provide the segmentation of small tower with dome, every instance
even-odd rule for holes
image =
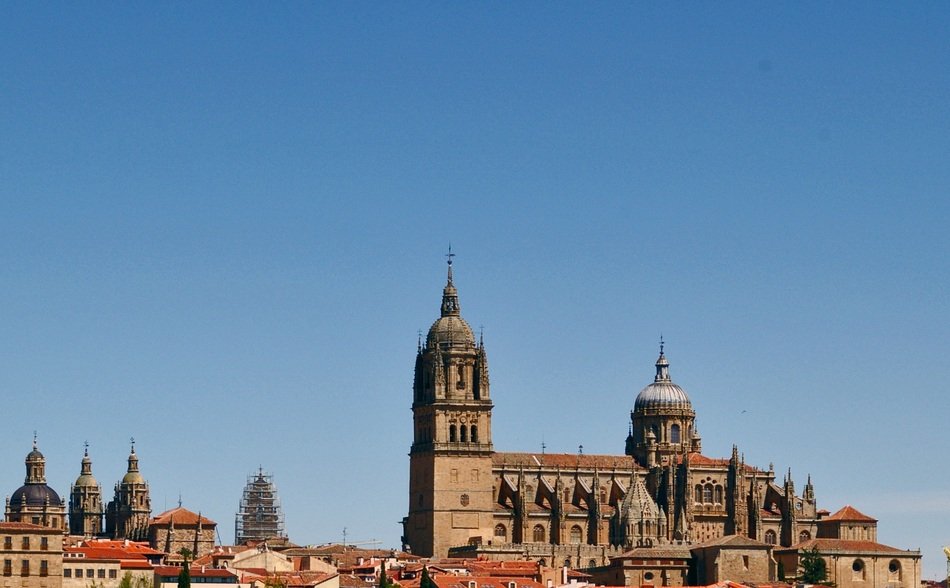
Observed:
[[[92,472],[92,465],[87,443],[81,463],[81,472],[70,490],[69,517],[70,534],[88,537],[96,537],[102,533],[104,506],[102,499],[101,487]]]
[[[131,450],[128,460],[128,470],[120,482],[116,484],[114,498],[108,505],[106,515],[106,534],[115,539],[147,540],[148,524],[151,513],[149,487],[147,482],[139,471],[138,457],[135,451],[134,438],[131,442]]]
[[[26,474],[24,485],[17,489],[11,496],[6,499],[5,512],[5,521],[10,522],[31,523],[65,531],[67,522],[65,505],[57,493],[46,484],[45,465],[45,456],[38,450],[36,435],[34,436],[32,449],[25,458]]]
[[[701,441],[695,426],[695,413],[685,390],[673,382],[670,375],[669,362],[665,355],[664,343],[661,337],[660,353],[655,365],[656,371],[654,381],[641,390],[636,398],[631,416],[631,427],[626,443],[626,454],[634,457],[640,465],[648,467],[667,464],[673,456],[698,451]]]

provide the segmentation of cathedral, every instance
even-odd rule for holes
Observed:
[[[451,553],[537,561],[544,565],[589,568],[606,565],[621,554],[648,549],[656,554],[689,552],[689,546],[735,540],[744,545],[759,545],[768,550],[799,545],[821,536],[819,521],[830,513],[818,509],[810,477],[799,493],[789,471],[778,477],[772,465],[762,468],[747,464],[736,446],[726,459],[704,456],[693,407],[686,391],[675,383],[662,340],[653,378],[636,396],[622,455],[540,454],[495,451],[492,442],[492,403],[486,347],[463,318],[450,255],[440,314],[417,347],[413,388],[413,440],[410,451],[409,510],[403,521],[403,547],[420,556],[444,557]],[[635,583],[653,583],[651,577],[643,576]],[[685,574],[664,583],[685,582]]]

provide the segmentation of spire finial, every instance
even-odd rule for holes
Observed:
[[[178,499],[178,507],[181,508],[182,506],[182,496],[181,492],[179,492]]]
[[[664,339],[662,334],[661,332],[660,339],[660,356],[664,356],[664,345],[665,347]]]
[[[88,451],[89,443],[88,441],[84,441],[84,456],[87,457],[88,457]]]
[[[421,351],[422,349],[422,331],[421,329],[417,331],[417,351]]]
[[[131,453],[135,454],[135,441],[134,437],[130,437],[131,451]]]
[[[447,274],[448,283],[452,284],[453,280],[452,267],[453,259],[456,255],[452,251],[451,243],[449,243],[448,252],[445,256],[447,259],[447,263],[448,267]]]
[[[37,432],[35,429],[33,432],[33,439],[32,446],[35,451],[37,448]]]

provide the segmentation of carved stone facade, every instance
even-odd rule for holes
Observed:
[[[216,522],[180,506],[158,515],[149,521],[148,532],[148,540],[151,547],[177,558],[184,549],[188,549],[190,561],[214,551],[216,527]]]
[[[147,540],[148,526],[151,513],[149,487],[147,482],[139,471],[138,458],[136,454],[133,442],[128,461],[128,467],[127,472],[120,482],[116,484],[114,498],[108,505],[106,513],[106,534],[114,539]]]
[[[92,473],[92,463],[86,448],[81,464],[81,473],[70,489],[69,520],[69,527],[71,535],[78,535],[86,537],[97,537],[102,533],[104,510],[104,505],[102,498],[101,487]]]

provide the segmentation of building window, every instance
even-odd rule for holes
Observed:
[[[464,424],[460,428],[460,441],[464,443],[464,442],[468,442],[467,428]]]
[[[43,536],[45,537],[41,537],[40,542],[40,550],[44,550],[42,551],[48,550],[48,537]]]
[[[28,536],[24,536],[21,541],[23,550],[29,550],[30,548],[30,539]]]
[[[546,566],[546,560],[542,558],[542,559],[539,560],[538,565],[542,567]]]
[[[703,493],[703,489],[701,485],[697,485],[695,488],[695,502],[698,503],[702,503]]]
[[[452,442],[456,442],[456,427],[453,423],[449,428],[449,441]]]
[[[748,555],[744,555],[742,556],[743,566],[744,570],[749,570],[750,559]]]
[[[571,527],[570,534],[570,542],[573,544],[579,544],[582,542],[582,538],[583,532],[580,526],[575,525]]]
[[[888,571],[890,575],[892,580],[900,580],[900,576],[901,568],[900,563],[896,560],[891,560],[888,565]]]
[[[40,517],[36,516],[33,516],[31,520],[32,524],[39,525],[40,523]]]
[[[716,503],[721,504],[723,503],[723,490],[722,486],[717,485],[715,488],[715,499]]]
[[[654,576],[655,575],[651,572],[646,572],[644,575],[644,579],[648,581],[649,581],[653,580]]]
[[[5,559],[3,569],[3,575],[8,577],[12,575],[12,559]]]
[[[494,531],[494,536],[500,540],[505,541],[507,537],[506,531],[506,527],[500,524],[495,526]]]
[[[804,530],[800,532],[799,537],[799,541],[802,542],[810,540],[811,538],[809,531],[805,530]]]
[[[21,565],[21,571],[20,575],[27,578],[30,574],[30,564],[29,560],[22,560]]]
[[[680,443],[680,426],[677,424],[673,424],[670,429],[670,442],[674,444]]]
[[[713,488],[711,484],[706,484],[703,489],[703,503],[713,503]]]
[[[112,579],[116,579],[117,577],[117,570],[113,569],[110,569],[109,572],[109,578]]]
[[[101,568],[96,571],[98,572],[97,574],[98,578],[105,578],[105,569],[103,568]]]
[[[855,559],[852,565],[853,575],[852,579],[858,581],[863,581],[865,578],[865,565],[861,559]]]
[[[533,530],[533,542],[540,543],[545,541],[545,528],[541,525],[536,525]]]
[[[477,426],[473,424],[470,429],[471,433],[471,442],[474,443],[478,442],[477,427]]]
[[[39,576],[44,577],[48,576],[49,572],[48,567],[48,561],[46,560],[41,560],[40,565],[40,569]]]
[[[566,558],[564,562],[564,567],[569,568],[571,567],[571,560],[570,558]]]
[[[83,571],[80,567],[75,570],[75,574],[76,578],[82,578],[83,576]]]
[[[776,545],[776,534],[774,530],[767,530],[764,535],[765,543],[771,545]]]
[[[7,550],[12,550],[12,537],[8,536],[7,535],[4,539],[4,549]]]
[[[588,568],[593,568],[597,566],[596,560],[592,559],[588,561]]]
[[[72,570],[69,568],[64,568],[63,571],[63,577],[66,578],[71,578],[72,576]]]

